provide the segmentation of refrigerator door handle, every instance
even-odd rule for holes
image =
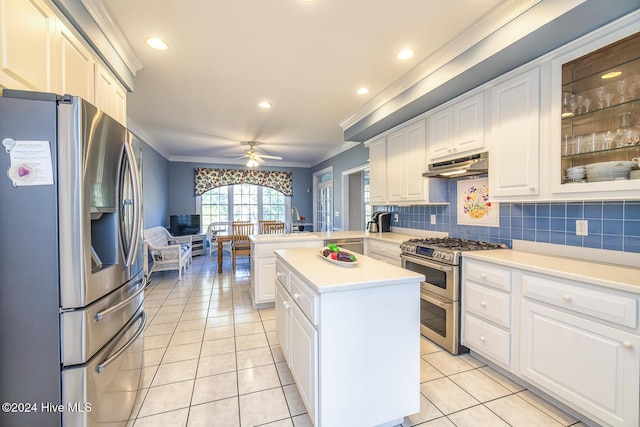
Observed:
[[[110,357],[105,360],[97,366],[96,370],[98,374],[102,373],[106,367],[113,362],[124,353],[133,344],[143,331],[146,325],[147,316],[145,311],[142,311],[140,315],[142,321],[140,326],[134,335],[126,344]]]
[[[128,141],[125,141],[124,146],[126,156],[127,172],[131,175],[133,198],[133,222],[132,237],[128,253],[127,252],[126,266],[131,267],[135,259],[140,241],[141,206],[140,195],[140,185],[138,181],[138,176],[135,157],[130,145]],[[132,203],[127,200],[127,204]]]
[[[142,287],[136,292],[133,295],[117,304],[110,307],[95,314],[95,321],[100,321],[104,317],[113,313],[125,307],[133,300],[141,294],[145,289],[144,283]],[[140,282],[145,282],[144,276],[139,279]]]

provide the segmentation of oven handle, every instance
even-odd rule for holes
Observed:
[[[409,257],[404,255],[400,255],[405,261],[405,265],[407,260],[408,260],[417,264],[438,270],[444,272],[449,272],[453,271],[453,266],[447,265],[443,265],[438,263],[434,263],[424,259],[420,258]]]
[[[423,299],[430,303],[438,306],[446,310],[448,306],[452,306],[454,302],[446,302],[439,299],[433,297],[424,292],[421,292],[421,299]]]

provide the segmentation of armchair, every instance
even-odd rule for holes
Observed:
[[[178,270],[179,280],[181,280],[183,268],[186,274],[186,269],[191,265],[192,259],[192,247],[191,236],[172,236],[164,227],[158,226],[144,230],[144,239],[153,260],[153,264],[149,272],[149,275],[155,271],[161,271]]]

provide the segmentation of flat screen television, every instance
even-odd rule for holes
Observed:
[[[172,235],[176,236],[180,236],[197,234],[201,234],[201,226],[200,215],[170,215],[170,226],[169,230]]]

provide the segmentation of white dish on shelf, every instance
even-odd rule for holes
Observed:
[[[318,251],[318,255],[327,261],[334,264],[346,267],[353,267],[358,264],[358,261],[357,256],[355,261],[350,262],[334,260],[329,257],[325,257],[323,254],[323,251],[328,248],[324,247],[326,248],[321,249]],[[344,252],[354,256],[355,257],[352,253],[347,251],[341,250],[341,252]]]

